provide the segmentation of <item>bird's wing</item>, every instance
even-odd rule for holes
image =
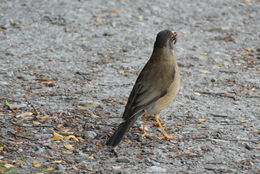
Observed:
[[[149,110],[149,107],[162,97],[167,94],[167,91],[174,79],[174,75],[175,71],[173,65],[157,62],[159,63],[152,62],[152,60],[149,60],[138,77],[129,97],[128,100],[123,116],[123,120],[127,120],[134,116],[143,114],[146,110]]]

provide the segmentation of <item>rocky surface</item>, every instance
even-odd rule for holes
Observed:
[[[29,0],[19,1],[1,0],[0,6],[0,173],[205,173],[260,173],[259,132],[260,128],[259,113],[259,65],[260,49],[259,44],[260,32],[260,0],[212,0],[192,1],[186,0],[178,1],[167,0],[163,1],[119,0],[104,1],[100,0],[91,1],[75,0],[51,1]],[[169,134],[177,137],[176,141],[154,140],[160,133],[159,129],[153,126],[154,121],[151,117],[148,127],[151,137],[141,138],[140,133],[140,122],[136,123],[122,143],[114,150],[103,145],[118,124],[130,91],[138,74],[151,54],[156,33],[164,29],[170,29],[178,32],[178,40],[176,50],[182,78],[182,85],[179,95],[170,107],[161,113],[161,118]]]

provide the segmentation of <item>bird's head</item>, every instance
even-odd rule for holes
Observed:
[[[177,40],[177,32],[172,31],[168,30],[162,30],[164,31],[160,31],[157,35],[156,40],[154,44],[154,48],[168,48],[173,49],[175,44],[176,44]]]

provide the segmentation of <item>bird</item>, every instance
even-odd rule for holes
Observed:
[[[142,117],[143,125],[145,124],[146,115],[155,116],[155,120],[160,128],[163,136],[158,139],[174,140],[176,137],[168,135],[163,126],[159,118],[159,113],[169,105],[176,96],[179,90],[180,86],[180,73],[176,59],[175,51],[174,47],[177,41],[177,32],[168,30],[161,30],[157,35],[155,40],[152,54],[150,58],[143,68],[138,77],[129,96],[125,109],[122,116],[123,121],[118,127],[115,131],[113,135],[107,140],[106,145],[115,147],[119,144],[125,135],[133,125],[139,117]],[[144,128],[143,130],[143,135],[147,135]]]

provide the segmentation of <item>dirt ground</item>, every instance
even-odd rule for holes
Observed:
[[[260,0],[203,0],[199,1],[181,0],[150,1],[134,0],[113,0],[109,1],[95,0],[88,1],[80,0],[25,0],[21,1],[9,0],[0,0],[0,169],[0,173],[123,173],[175,173],[179,174],[208,173],[260,173],[260,123],[259,114],[260,82],[259,73],[260,43]],[[125,103],[138,74],[151,54],[156,34],[165,29],[178,31],[178,41],[176,47],[177,56],[182,78],[180,93],[171,106],[161,113],[161,118],[169,134],[177,137],[176,141],[155,140],[160,134],[159,128],[154,126],[152,116],[147,127],[152,136],[144,138],[140,136],[141,121],[137,122],[120,145],[113,150],[103,144],[120,122]]]

